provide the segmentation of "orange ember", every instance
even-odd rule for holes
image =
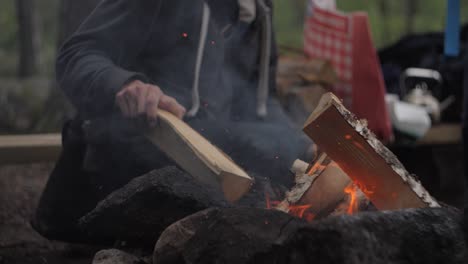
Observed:
[[[315,217],[316,216],[312,213],[307,211],[313,206],[311,205],[291,205],[289,206],[288,207],[288,213],[293,216],[303,219],[309,222],[313,221]],[[278,201],[271,201],[268,192],[265,192],[266,204],[266,208],[269,209],[276,209],[274,208],[280,204],[280,202]]]
[[[293,206],[289,206],[289,214],[299,218],[304,219],[310,222],[314,220],[315,216],[315,215],[307,211],[313,206],[311,205],[297,205]]]
[[[318,163],[314,164],[307,174],[308,175],[312,175],[316,172],[318,171],[322,171],[326,169],[327,167],[327,166],[320,164],[316,164]]]

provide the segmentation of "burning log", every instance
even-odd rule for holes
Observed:
[[[326,93],[322,98],[317,108],[305,124],[304,131],[323,151],[327,153],[366,195],[379,210],[391,210],[407,208],[439,207],[438,203],[413,176],[409,174],[393,153],[384,146],[367,127],[365,121],[359,120],[343,106],[339,99],[330,93]]]
[[[148,139],[178,164],[182,168],[203,183],[222,189],[227,200],[231,202],[239,200],[250,188],[252,184],[252,178],[223,152],[209,142],[187,124],[166,111],[160,110],[158,113],[159,121],[156,128],[149,130],[147,134]]]
[[[125,241],[146,247],[153,247],[159,236],[165,228],[177,221],[196,212],[212,207],[225,207],[229,205],[223,198],[223,194],[217,189],[199,183],[196,179],[174,167],[170,167],[154,171],[135,179],[120,189],[115,191],[98,204],[95,209],[80,219],[80,227],[94,243],[112,243],[117,240]]]
[[[347,213],[350,214],[358,212],[368,200],[353,183],[348,175],[334,162],[324,153],[319,156],[314,165],[309,164],[299,160],[295,162],[291,170],[296,176],[296,183],[295,187],[286,193],[286,199],[276,208],[285,212],[290,212],[292,208],[302,205],[307,205],[307,209],[304,213],[306,220],[311,213],[314,219],[319,219],[328,216],[333,212],[334,215]]]

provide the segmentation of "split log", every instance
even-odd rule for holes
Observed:
[[[393,153],[384,146],[367,127],[366,122],[359,120],[343,106],[340,100],[331,93],[327,93],[322,98],[317,108],[312,114],[305,125],[304,132],[347,173],[379,210],[391,210],[407,208],[439,207],[438,203],[413,176],[409,174]]]
[[[26,135],[4,136],[0,136],[0,165],[11,164],[19,164],[41,162],[54,162],[58,157],[61,151],[61,134],[43,134],[41,135]]]
[[[332,217],[319,221],[315,221],[307,226],[298,229],[284,241],[278,241],[278,246],[257,259],[256,263],[276,263],[280,264],[293,263],[304,264],[309,263],[324,264],[335,263],[358,264],[368,264],[383,263],[388,264],[411,263],[424,263],[428,264],[447,263],[466,264],[467,252],[467,245],[464,239],[461,225],[462,213],[455,209],[425,208],[423,209],[410,209],[398,211],[363,213],[351,216]]]
[[[154,129],[148,130],[147,135],[148,139],[172,159],[181,167],[203,183],[216,187],[221,187],[227,200],[231,202],[239,200],[250,188],[252,184],[252,178],[222,151],[213,145],[201,135],[184,122],[168,112],[159,109],[158,115],[159,119],[157,125]]]
[[[213,207],[227,207],[228,203],[224,200],[223,195],[219,190],[202,184],[186,173],[174,167],[169,167],[162,169],[156,170],[133,180],[122,188],[115,191],[98,204],[95,209],[79,220],[80,229],[95,243],[112,243],[117,240],[123,241],[147,248],[152,248],[160,235],[168,226],[181,219],[202,210]]]
[[[324,166],[323,171],[318,175],[316,180],[304,194],[298,202],[298,204],[304,204],[311,205],[310,210],[319,218],[323,216],[327,216],[335,209],[337,205],[345,199],[346,195],[344,191],[347,186],[351,184],[351,180],[346,173],[344,173],[338,165],[329,159],[329,164],[319,165]]]

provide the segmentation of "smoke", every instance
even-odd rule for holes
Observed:
[[[236,0],[208,0],[212,16],[205,48],[200,76],[200,87],[201,109],[195,118],[185,120],[192,127],[225,152],[246,171],[259,179],[271,181],[273,185],[292,186],[294,180],[288,171],[295,159],[306,158],[305,154],[311,143],[284,113],[279,103],[273,97],[268,100],[268,116],[261,120],[256,116],[257,93],[261,47],[261,22],[246,23],[238,21],[239,9]],[[199,20],[201,5],[175,4],[171,1],[163,1],[154,26],[143,51],[136,58],[115,62],[118,67],[145,75],[150,82],[161,87],[166,94],[175,98],[189,110],[192,103],[191,97],[200,28]],[[169,159],[147,140],[143,136],[135,121],[123,118],[120,114],[116,113],[100,118],[91,118],[85,128],[86,140],[89,144],[84,165],[90,170],[96,171],[95,185],[101,189],[104,194],[122,186],[133,178],[155,169],[174,164]],[[86,34],[82,35],[78,32],[79,38],[71,38],[75,45],[66,52],[82,53],[81,38],[86,39]],[[271,76],[270,85],[274,87],[276,61],[274,56],[271,61]],[[112,49],[121,49],[109,46],[104,54],[113,53]],[[106,102],[109,98],[100,100],[98,93],[93,100]],[[90,23],[96,20],[91,18],[84,23]],[[92,28],[94,25],[86,25],[81,28]],[[90,78],[94,76],[84,75],[80,78]],[[122,29],[124,33],[132,27]],[[98,9],[94,14],[102,14]],[[69,85],[77,85],[70,81]]]

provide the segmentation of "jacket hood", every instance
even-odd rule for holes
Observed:
[[[206,0],[206,2],[214,12],[211,14],[214,20],[221,25],[223,25],[240,21],[250,24],[255,20],[257,11],[256,4],[256,0]]]

